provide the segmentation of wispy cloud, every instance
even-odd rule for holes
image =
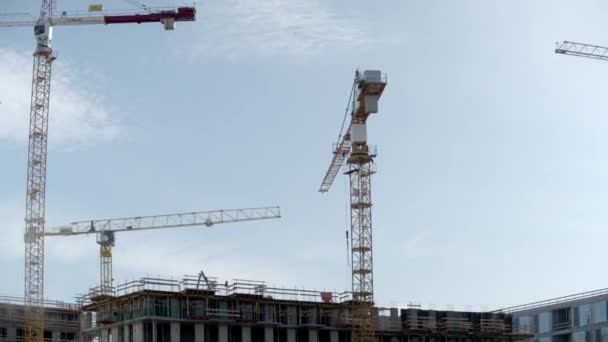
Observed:
[[[79,80],[85,77],[78,72],[67,74],[56,71],[67,70],[74,70],[57,60],[52,83],[52,89],[50,123],[50,145],[65,148],[73,148],[102,141],[111,141],[118,137],[121,128],[113,119],[102,96],[93,89],[86,89]],[[0,49],[0,102],[0,140],[19,142],[26,141],[29,116],[31,87],[32,59],[31,54],[10,49]]]
[[[194,50],[195,55],[232,58],[262,56],[306,57],[348,51],[367,44],[371,41],[370,34],[361,23],[340,13],[333,12],[323,1],[317,0],[228,0],[208,3],[199,7],[201,24],[196,26],[200,43]]]

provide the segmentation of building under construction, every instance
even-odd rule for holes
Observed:
[[[353,328],[352,299],[350,293],[339,293],[271,287],[262,282],[243,280],[222,283],[206,277],[203,282],[200,276],[187,276],[180,280],[145,278],[117,286],[112,296],[100,295],[96,288],[78,299],[81,310],[81,340],[107,342],[345,342],[351,341]],[[373,308],[373,326],[377,342],[431,341],[519,341],[532,337],[527,332],[513,330],[510,315],[502,313],[484,313],[424,310],[416,308],[401,309],[393,308]]]

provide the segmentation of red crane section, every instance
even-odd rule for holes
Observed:
[[[125,15],[105,16],[104,19],[105,24],[113,24],[136,23],[138,24],[143,23],[148,23],[170,21],[178,22],[181,21],[196,21],[196,9],[193,7],[181,7],[176,10],[162,11],[152,13]]]

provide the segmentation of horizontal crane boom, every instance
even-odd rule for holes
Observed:
[[[67,226],[56,228],[43,233],[44,236],[68,236],[92,234],[97,235],[97,242],[100,247],[100,283],[99,292],[96,296],[99,300],[113,295],[112,256],[112,250],[116,241],[115,232],[129,232],[156,229],[203,226],[210,227],[217,224],[270,219],[280,218],[280,207],[263,207],[261,208],[254,208],[221,210],[187,213],[164,215],[146,216],[74,222]]]
[[[595,45],[565,41],[556,47],[555,52],[556,53],[567,55],[583,57],[594,59],[604,60],[608,60],[608,47],[604,47]]]
[[[50,22],[52,26],[64,26],[121,24],[128,23],[161,23],[165,24],[167,29],[173,29],[174,22],[195,21],[196,17],[196,9],[193,7],[181,7],[176,9],[163,9],[142,13],[131,13],[109,14],[105,15],[102,13],[98,15],[94,14],[86,15],[82,16],[65,14],[57,17],[50,18]],[[38,23],[37,19],[27,19],[0,20],[0,27],[13,27],[34,26]]]
[[[74,222],[67,226],[59,227],[44,233],[45,236],[64,236],[94,234],[102,232],[116,232],[138,230],[146,230],[182,227],[205,226],[209,227],[216,224],[280,218],[280,207],[262,207],[260,208],[234,209],[163,215],[98,220]]]

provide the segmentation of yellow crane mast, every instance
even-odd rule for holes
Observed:
[[[373,163],[376,155],[375,148],[368,145],[367,140],[367,120],[371,113],[378,113],[378,101],[382,94],[387,83],[386,75],[377,70],[366,70],[360,73],[357,69],[351,93],[352,105],[349,106],[351,119],[343,136],[344,125],[338,138],[338,142],[333,152],[333,158],[323,180],[319,191],[324,193],[329,190],[337,174],[346,160],[347,166],[345,174],[349,177],[350,185],[351,256],[352,264],[353,342],[374,342],[374,323],[372,310],[374,302],[373,262],[372,239],[372,213],[371,176],[376,172]]]

